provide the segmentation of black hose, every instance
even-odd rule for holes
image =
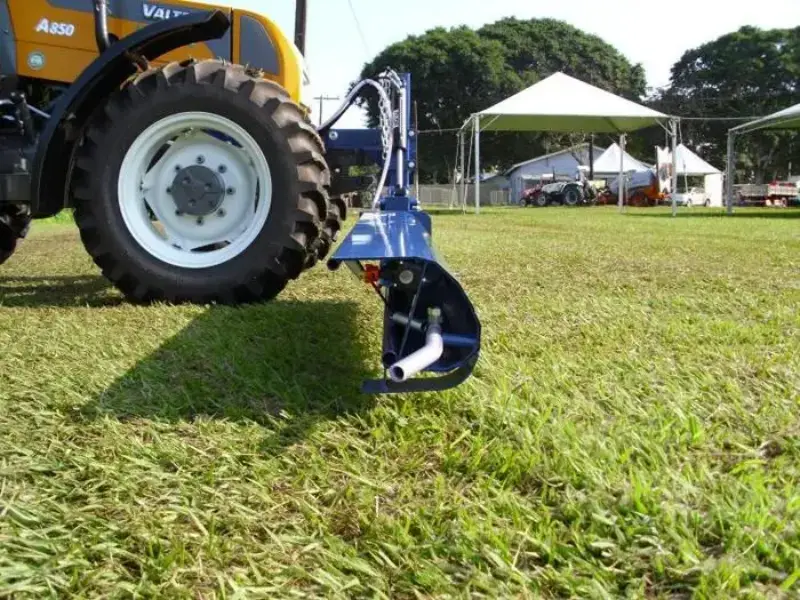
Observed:
[[[111,45],[108,28],[108,0],[94,0],[95,16],[95,29],[96,43],[101,54],[109,49]]]

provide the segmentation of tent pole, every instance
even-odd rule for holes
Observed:
[[[621,134],[620,137],[620,168],[619,175],[618,198],[618,207],[621,213],[623,210],[625,186],[624,171],[624,162],[625,146],[626,142],[625,138],[625,134]]]
[[[733,191],[735,167],[735,135],[732,131],[728,133],[727,148],[726,183],[726,202],[727,214],[733,214]]]
[[[594,181],[594,157],[593,153],[594,145],[594,133],[590,134],[589,155],[589,177],[590,181]]]
[[[466,201],[466,183],[467,175],[465,163],[465,151],[466,147],[464,130],[459,130],[460,160],[460,173],[461,177],[459,197],[457,205],[460,206]]]
[[[678,177],[677,168],[677,138],[678,134],[677,119],[672,119],[671,124],[672,150],[672,170],[671,185],[672,215],[673,217],[677,215],[677,200],[676,196],[677,192]]]
[[[476,215],[480,213],[480,174],[481,170],[480,161],[480,121],[478,116],[476,115],[474,120],[475,140],[474,142],[475,146],[475,182],[474,186],[475,194],[475,211]]]

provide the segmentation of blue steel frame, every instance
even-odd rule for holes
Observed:
[[[375,165],[382,166],[383,162],[383,148],[380,130],[375,128],[369,129],[332,129],[326,134],[325,143],[328,151],[344,150],[349,151],[360,151],[366,154]],[[394,190],[398,184],[405,190],[409,190],[414,179],[417,166],[417,145],[416,132],[409,128],[406,136],[402,141],[405,148],[403,170],[404,175],[402,183],[397,181],[397,163],[395,154],[392,155],[386,185],[389,189]],[[407,91],[407,100],[403,109],[406,115],[406,123],[410,124],[412,117],[411,84],[411,77],[409,73],[399,74]]]
[[[327,263],[332,271],[345,264],[360,277],[373,284],[384,304],[383,369],[421,349],[426,343],[425,323],[432,309],[440,310],[443,350],[441,355],[421,371],[438,376],[416,378],[398,382],[386,376],[382,379],[365,382],[362,390],[367,393],[417,392],[443,390],[459,385],[471,375],[479,357],[481,333],[481,325],[467,294],[442,262],[432,243],[432,224],[430,216],[421,209],[417,200],[409,193],[416,166],[416,138],[410,130],[405,135],[395,126],[391,166],[386,184],[389,194],[381,198],[377,209],[364,212]],[[332,130],[336,135],[328,134],[326,142],[329,148],[358,150],[368,154],[380,167],[383,155],[380,130]],[[401,75],[406,88],[405,106],[395,108],[406,111],[406,123],[411,123],[410,74]],[[402,179],[397,181],[397,148],[403,149]],[[379,274],[376,282],[368,280],[366,264],[376,266]]]

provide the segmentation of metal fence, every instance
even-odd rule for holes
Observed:
[[[459,206],[464,200],[461,196],[461,186],[445,185],[419,185],[419,202],[424,206]],[[481,187],[481,206],[501,206],[510,204],[511,198],[510,191]],[[468,206],[474,205],[474,185],[466,185],[466,202]]]

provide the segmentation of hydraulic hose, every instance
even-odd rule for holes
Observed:
[[[360,82],[352,89],[345,100],[335,114],[319,127],[319,131],[323,133],[339,120],[344,113],[352,106],[358,96],[360,91],[367,86],[371,86],[376,89],[382,102],[387,106],[391,106],[391,101],[384,88],[371,78]],[[385,159],[380,179],[379,179],[372,205],[373,209],[377,208],[379,204],[381,195],[387,178],[393,152],[389,151]]]

